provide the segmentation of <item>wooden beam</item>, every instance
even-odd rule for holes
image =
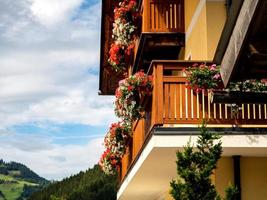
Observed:
[[[242,156],[238,155],[236,155],[231,158],[233,158],[234,170],[234,184],[238,189],[238,191],[237,200],[241,200],[241,180],[240,165],[240,157]]]
[[[249,26],[250,26],[257,7],[259,2],[259,0],[244,0],[243,4],[238,17],[233,31],[228,45],[222,60],[221,65],[221,73],[223,82],[225,86],[227,86],[232,76],[240,56],[241,49],[244,47],[244,41],[248,34]]]

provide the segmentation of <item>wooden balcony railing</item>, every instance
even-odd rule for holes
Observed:
[[[184,32],[184,0],[144,0],[142,1],[143,11],[143,15],[142,13],[143,19],[142,17],[143,25],[142,31],[145,32]]]
[[[123,179],[129,170],[129,169],[137,159],[149,138],[151,130],[156,126],[170,126],[174,125],[184,127],[192,127],[202,123],[203,119],[205,119],[208,126],[224,127],[233,125],[249,127],[267,127],[267,100],[265,104],[242,104],[237,112],[230,104],[216,103],[211,103],[211,94],[202,93],[197,94],[192,90],[186,87],[186,78],[183,73],[182,69],[192,64],[187,62],[168,62],[161,61],[152,63],[151,67],[153,76],[153,89],[152,96],[148,97],[144,102],[145,110],[144,117],[136,122],[133,129],[133,135],[132,142],[127,152],[122,159],[122,165],[121,178]]]
[[[139,10],[142,17],[142,25],[140,27],[140,33],[135,38],[135,46],[133,58],[133,71],[135,72],[141,69],[147,70],[152,60],[176,60],[179,55],[181,49],[185,43],[184,16],[184,0],[140,0],[139,4],[140,6]]]

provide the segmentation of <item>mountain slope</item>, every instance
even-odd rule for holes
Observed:
[[[50,182],[41,177],[24,165],[19,163],[13,162],[7,163],[2,160],[0,160],[0,200],[21,200],[25,199],[31,195],[34,192],[41,189],[47,184]]]
[[[48,183],[48,181],[38,175],[26,166],[20,163],[13,162],[7,163],[2,160],[0,160],[0,174],[7,175],[9,175],[16,178],[26,180],[30,182],[40,184],[44,183]]]
[[[117,178],[105,175],[100,169],[97,164],[93,169],[90,169],[84,172],[80,172],[79,174],[72,176],[61,181],[50,184],[49,186],[42,190],[33,194],[28,200],[116,200],[116,194]]]

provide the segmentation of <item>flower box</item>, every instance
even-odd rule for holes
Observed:
[[[267,103],[267,93],[265,92],[250,92],[232,91],[214,90],[212,92],[211,98],[211,102],[214,103],[241,104],[247,103],[256,104]]]

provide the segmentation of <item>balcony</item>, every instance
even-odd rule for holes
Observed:
[[[142,25],[140,37],[136,41],[136,48],[134,58],[133,71],[137,71],[139,69],[148,69],[149,66],[152,60],[162,60],[177,60],[179,55],[180,50],[184,45],[185,36],[184,31],[184,0],[145,0],[140,2],[140,13],[142,17]]]
[[[142,154],[148,143],[156,132],[160,135],[166,134],[175,136],[188,134],[191,135],[197,134],[196,128],[205,119],[208,127],[224,134],[229,130],[229,134],[240,135],[258,134],[260,130],[267,128],[267,100],[265,104],[241,104],[241,108],[236,112],[230,104],[220,103],[211,103],[211,93],[205,94],[206,93],[196,94],[193,90],[186,88],[186,78],[182,70],[196,62],[176,61],[153,61],[150,67],[149,73],[153,74],[153,91],[151,96],[146,97],[143,101],[143,105],[145,109],[143,118],[135,122],[133,130],[133,137],[130,145],[122,160],[122,165],[120,175],[122,183],[125,179]]]

